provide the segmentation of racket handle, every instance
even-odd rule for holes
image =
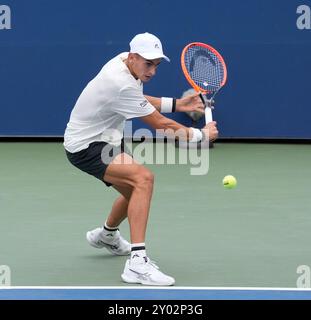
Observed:
[[[209,100],[201,93],[200,92],[200,97],[205,107],[205,123],[207,124],[213,121],[211,105],[212,105],[213,101],[212,99],[210,100]]]
[[[212,113],[212,109],[210,107],[206,107],[205,110],[205,123],[207,124],[213,121]]]

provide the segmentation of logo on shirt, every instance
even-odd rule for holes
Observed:
[[[145,100],[141,103],[140,102],[140,106],[143,108],[149,103],[147,102],[149,101]]]

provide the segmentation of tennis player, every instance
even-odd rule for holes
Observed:
[[[151,97],[143,94],[143,83],[147,82],[154,76],[159,65],[162,60],[170,61],[168,57],[163,54],[162,45],[157,37],[149,33],[143,33],[135,36],[130,43],[130,52],[121,53],[105,64],[96,77],[90,81],[79,97],[72,111],[64,136],[64,145],[68,159],[74,166],[104,182],[107,186],[111,186],[121,194],[115,201],[104,225],[86,233],[86,237],[89,244],[96,248],[105,248],[115,255],[131,255],[127,260],[121,278],[128,283],[138,283],[146,285],[174,285],[174,278],[163,273],[149,258],[146,252],[145,237],[149,211],[153,191],[154,179],[153,173],[148,169],[134,160],[124,144],[123,135],[124,124],[127,119],[139,118],[147,124],[156,129],[169,129],[174,132],[179,131],[179,138],[191,141],[200,141],[207,137],[212,141],[217,138],[218,134],[215,122],[210,123],[201,130],[193,128],[188,128],[162,115],[161,113],[195,111],[204,112],[204,107],[197,93],[181,99]],[[118,228],[122,221],[128,218],[130,229],[130,243],[121,236]]]

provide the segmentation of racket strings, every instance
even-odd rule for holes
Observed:
[[[206,90],[211,93],[216,92],[220,89],[222,82],[224,78],[224,69],[222,64],[218,57],[211,51],[207,48],[202,47],[198,46],[193,46],[188,48],[187,52],[185,54],[184,58],[185,65],[191,78],[201,89]]]

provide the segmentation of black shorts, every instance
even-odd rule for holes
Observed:
[[[119,154],[124,152],[130,155],[131,154],[126,147],[123,140],[122,141],[121,146],[117,147],[110,145],[105,142],[94,142],[90,144],[88,148],[75,153],[71,153],[66,150],[67,157],[71,164],[83,171],[97,178],[103,182],[108,186],[113,185],[110,183],[103,180],[104,176],[107,169],[111,161]]]

